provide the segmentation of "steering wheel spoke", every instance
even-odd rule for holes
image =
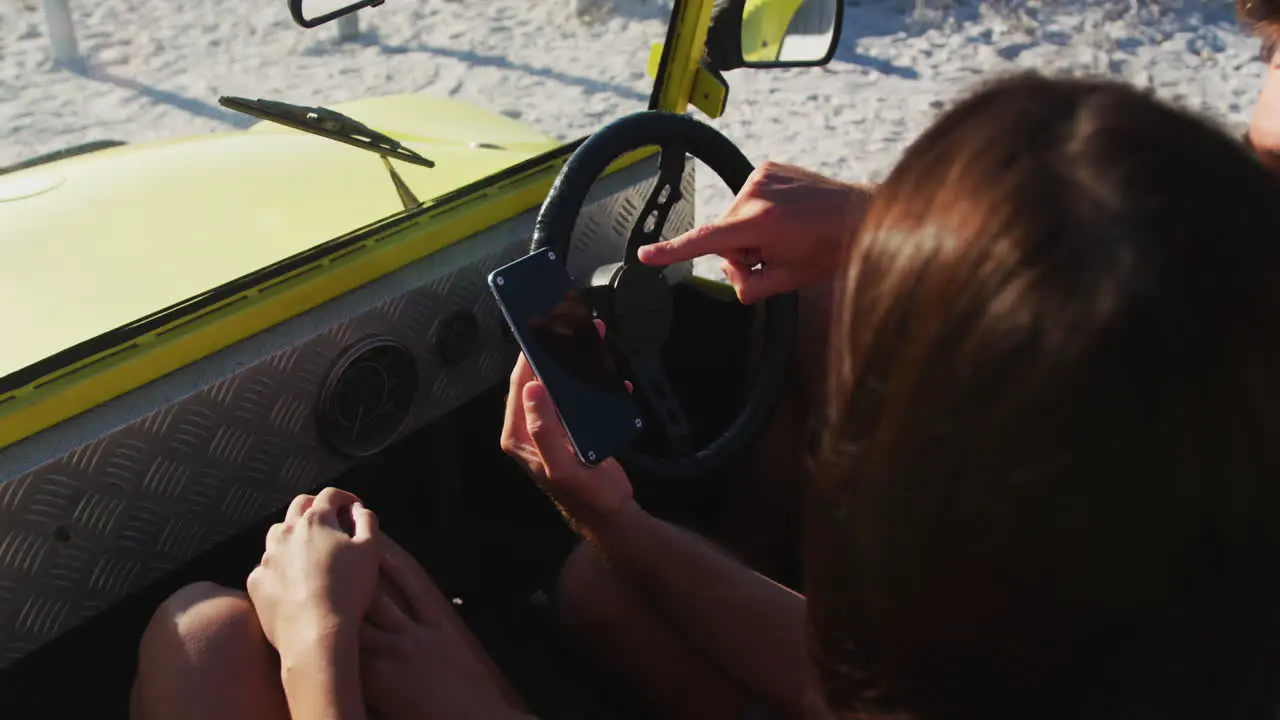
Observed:
[[[634,383],[640,389],[664,431],[665,436],[672,449],[677,455],[684,456],[692,453],[692,431],[683,408],[670,384],[666,373],[657,357],[648,355],[630,358],[630,362]]]
[[[639,247],[660,241],[668,218],[673,207],[683,199],[681,187],[685,169],[686,151],[682,144],[668,143],[660,148],[658,177],[631,231],[625,250],[625,263],[639,262],[637,255]]]

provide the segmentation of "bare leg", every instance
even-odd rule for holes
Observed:
[[[139,668],[131,691],[131,720],[202,719],[273,720],[291,717],[280,681],[279,659],[263,634],[255,610],[245,593],[205,582],[185,586],[160,605],[143,634],[139,650]],[[459,644],[435,644],[418,648],[431,656],[441,654],[455,658],[459,652],[471,654],[512,707],[524,710],[523,702],[452,607],[413,558],[387,537],[388,543],[413,572],[431,616],[422,620],[450,627]],[[400,663],[405,685],[411,685],[417,668]],[[374,704],[378,698],[366,696]]]
[[[471,702],[463,697],[467,690],[448,677],[440,678],[434,668],[451,665],[456,669],[467,655],[486,676],[509,707],[524,712],[529,712],[523,700],[452,605],[426,571],[409,552],[388,536],[383,535],[384,549],[392,562],[382,570],[381,586],[405,612],[423,626],[435,629],[422,634],[408,633],[401,638],[412,646],[412,652],[390,653],[390,666],[379,668],[375,652],[366,672],[365,695],[372,707],[428,706],[438,701],[447,701],[465,707]],[[387,715],[397,714],[389,709]]]
[[[738,491],[728,502],[717,540],[751,566],[766,576],[785,581],[796,569],[803,496],[810,432],[822,407],[826,369],[832,288],[830,284],[800,291],[800,313],[796,352],[789,385],[769,425],[745,463]]]
[[[139,666],[131,697],[132,720],[188,720],[236,718],[240,720],[288,720],[289,713],[280,681],[278,659],[263,634],[250,601],[245,594],[209,583],[197,583],[184,587],[160,605],[144,633],[139,650]]]
[[[629,681],[668,718],[707,720],[744,720],[755,707],[749,695],[716,668],[699,652],[676,637],[606,565],[594,547],[583,541],[571,554],[562,571],[559,584],[559,610],[563,621],[577,638],[616,672]]]

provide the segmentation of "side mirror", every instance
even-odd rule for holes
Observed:
[[[722,71],[740,68],[773,68],[819,66],[829,63],[834,56],[840,38],[843,22],[844,0],[718,0],[715,5],[707,42],[707,57],[713,68]]]
[[[288,6],[292,17],[296,24],[304,28],[312,28],[332,21],[367,7],[375,7],[383,4],[386,0],[357,0],[353,2],[346,0],[288,0]]]

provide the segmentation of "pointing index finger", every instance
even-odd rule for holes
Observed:
[[[637,254],[640,261],[647,264],[666,265],[713,254],[721,255],[748,247],[749,235],[743,232],[740,224],[732,223],[715,222],[695,228],[673,239],[639,247]]]

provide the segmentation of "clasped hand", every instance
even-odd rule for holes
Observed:
[[[283,522],[273,525],[267,533],[265,550],[259,564],[248,576],[247,589],[267,639],[284,657],[313,650],[316,643],[339,641],[344,634],[353,639],[371,600],[377,580],[380,561],[376,537],[378,530],[377,518],[352,494],[328,487],[316,496],[300,495],[291,503]],[[353,527],[351,536],[342,528],[341,515],[349,512]]]
[[[300,495],[291,503],[284,520],[268,530],[263,558],[248,578],[248,591],[267,640],[278,650],[283,667],[304,666],[313,677],[293,689],[310,696],[331,692],[317,671],[319,658],[333,659],[335,667],[352,669],[345,681],[360,703],[384,716],[489,720],[526,717],[520,701],[433,582],[408,552],[379,531],[376,517],[354,494],[328,487],[315,496]],[[348,512],[352,521],[350,534],[343,528],[342,517]]]

